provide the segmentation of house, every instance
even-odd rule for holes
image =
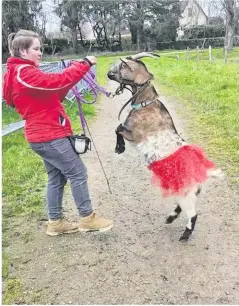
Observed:
[[[180,2],[181,17],[179,20],[179,24],[180,24],[179,28],[177,30],[177,39],[179,40],[183,37],[185,28],[189,28],[193,26],[202,25],[206,25],[208,22],[208,18],[204,11],[197,1],[195,0],[184,0]]]

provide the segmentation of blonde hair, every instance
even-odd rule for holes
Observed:
[[[33,43],[33,39],[36,38],[40,39],[40,37],[37,33],[32,31],[20,29],[17,33],[11,33],[8,37],[8,46],[11,56],[20,57],[21,57],[20,50],[28,50],[32,44]]]

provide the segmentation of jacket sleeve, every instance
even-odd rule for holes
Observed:
[[[65,98],[65,97],[69,91],[73,86],[70,85],[70,86],[64,88],[60,90],[59,95],[60,101],[63,102],[63,101]],[[91,68],[92,64],[87,58],[84,58],[83,61],[87,62],[90,66]]]
[[[73,86],[69,86],[64,88],[60,90],[59,91],[59,97],[61,102],[63,102],[65,98],[65,97],[69,91]]]
[[[24,86],[31,90],[36,91],[44,91],[57,92],[62,95],[66,94],[69,90],[72,87],[83,78],[83,76],[90,70],[90,65],[85,61],[80,62],[73,62],[73,64],[60,73],[47,73],[43,72],[39,69],[33,66],[28,65],[24,66],[19,66],[17,73],[17,80]]]

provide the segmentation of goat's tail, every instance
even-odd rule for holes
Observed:
[[[207,171],[208,177],[210,177],[215,179],[217,178],[221,178],[225,176],[225,175],[220,168],[218,168],[216,169],[209,170]]]

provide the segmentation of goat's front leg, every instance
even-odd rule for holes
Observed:
[[[132,136],[131,132],[127,131],[122,125],[123,124],[120,124],[115,131],[117,136],[117,140],[116,144],[115,153],[121,154],[122,153],[125,151],[125,143],[124,138],[130,141],[132,141]]]

